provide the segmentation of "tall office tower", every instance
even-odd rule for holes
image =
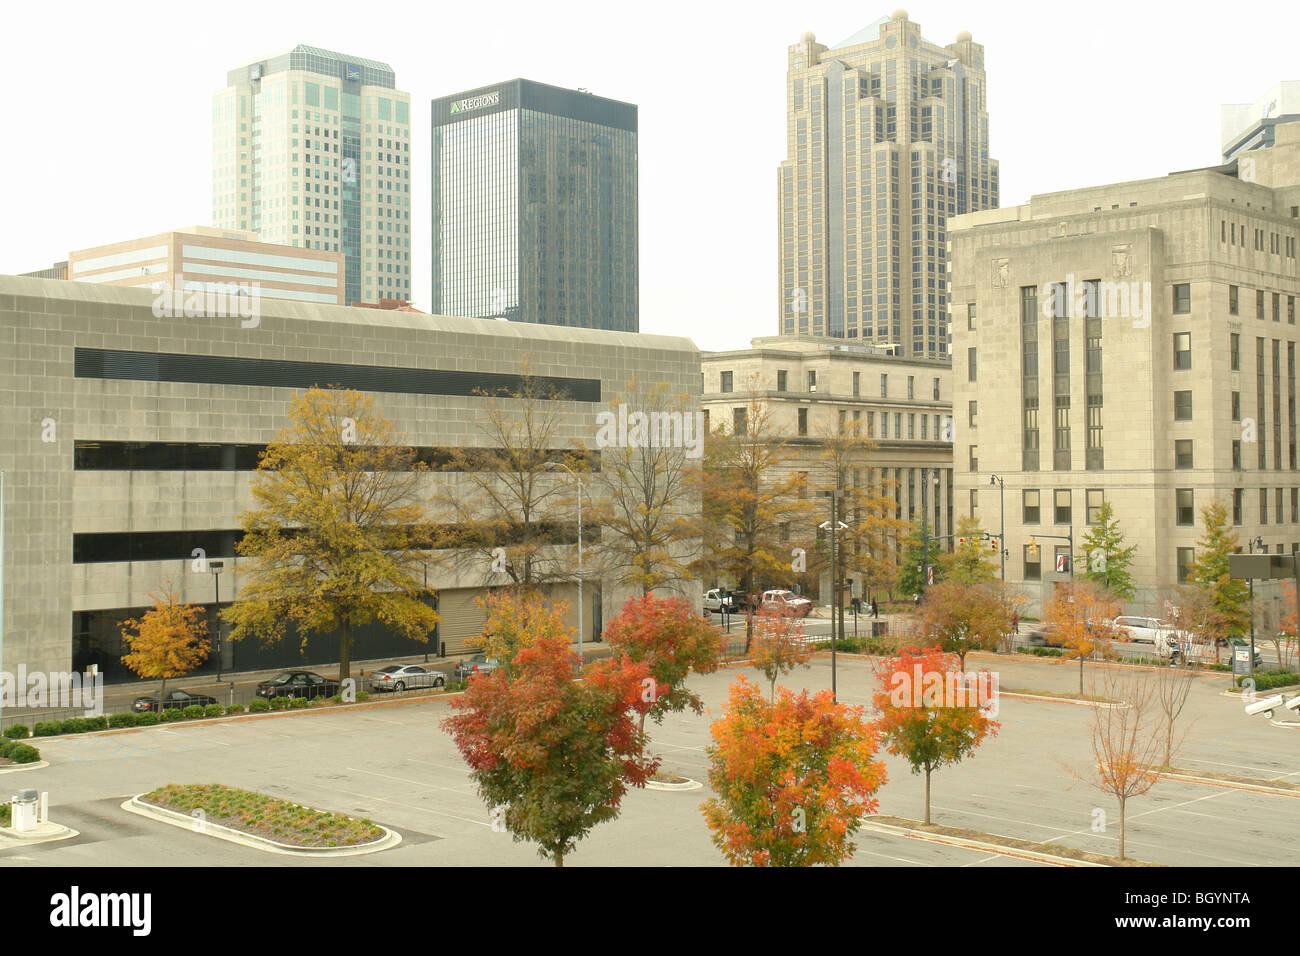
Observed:
[[[432,311],[437,314],[502,318],[525,322],[638,332],[638,233],[637,106],[516,78],[507,82],[437,99],[432,102]]]
[[[396,90],[393,68],[383,63],[300,45],[285,53],[258,60],[229,72],[227,86],[213,97],[213,223],[217,228],[251,230],[264,242],[344,253],[346,302],[411,298],[410,239],[411,166],[409,93]]]
[[[787,80],[787,158],[779,168],[780,275],[779,334],[864,339],[870,344],[895,346],[896,355],[948,360],[949,300],[945,226],[951,216],[998,206],[998,162],[989,158],[984,49],[963,30],[952,45],[939,46],[922,38],[919,27],[901,9],[831,48],[817,42],[810,32],[789,49]]]
[[[1225,104],[1220,106],[1220,134],[1222,158],[1226,164],[1243,152],[1274,146],[1274,126],[1300,120],[1300,81],[1283,81],[1273,87],[1252,104]]]

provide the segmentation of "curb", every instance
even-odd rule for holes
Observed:
[[[1109,709],[1126,707],[1129,705],[1111,701],[1087,701],[1071,698],[1003,691],[999,690],[998,696],[1018,699],[1068,704]]]
[[[1159,777],[1173,780],[1247,791],[1300,798],[1300,791],[1282,789],[1262,784],[1253,784],[1230,780],[1225,780],[1161,771],[1155,771]],[[1300,728],[1300,723],[1292,725]]]
[[[49,761],[41,760],[26,764],[18,764],[0,768],[0,774],[20,772],[26,770],[33,770],[50,766]]]
[[[180,812],[145,803],[139,799],[144,794],[139,794],[121,804],[121,809],[131,813],[206,836],[210,836],[264,852],[299,857],[322,858],[364,855],[388,849],[402,843],[401,834],[379,824],[386,834],[372,843],[346,847],[330,847],[314,848],[294,847],[218,824],[204,821],[199,829],[195,828],[196,819]]]
[[[982,850],[987,852],[1068,867],[1107,867],[1107,864],[1056,856],[1049,854],[992,844],[960,837],[933,833],[873,821],[862,824],[862,831],[873,830],[880,832],[970,849]]]
[[[645,787],[648,790],[682,792],[699,790],[703,788],[703,783],[688,778],[685,783],[666,783],[650,780],[646,782]]]
[[[43,824],[38,824],[38,830],[25,834],[16,832],[9,828],[0,828],[0,839],[7,839],[15,841],[19,845],[29,845],[68,839],[79,836],[80,832],[63,825],[47,822]]]

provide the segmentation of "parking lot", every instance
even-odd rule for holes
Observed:
[[[49,767],[6,776],[5,785],[50,791],[50,819],[81,831],[73,840],[28,846],[0,841],[0,865],[304,865],[304,860],[270,855],[132,816],[118,807],[128,797],[169,782],[220,782],[376,820],[403,833],[401,846],[374,855],[305,863],[309,865],[546,865],[531,847],[494,830],[458,753],[437,722],[449,712],[447,697],[341,711],[298,713],[39,741]],[[1094,832],[1097,807],[1115,819],[1114,803],[1072,776],[1088,764],[1091,709],[1087,706],[1003,697],[1000,733],[963,764],[934,774],[934,822],[1110,854],[1118,841],[1115,826]],[[1172,865],[1289,865],[1300,836],[1298,798],[1162,780],[1149,795],[1129,801],[1129,855]],[[708,788],[691,792],[631,791],[619,820],[597,827],[565,863],[569,865],[721,865],[699,810]],[[1220,696],[1228,678],[1198,678],[1188,710],[1193,723],[1179,765],[1255,777],[1300,779],[1299,735],[1243,714],[1240,701]],[[710,709],[703,715],[673,715],[650,732],[667,769],[705,783],[709,723],[719,715],[737,668],[691,679]],[[894,834],[862,832],[854,865],[1035,865],[1012,856],[948,846]],[[973,655],[967,664],[999,671],[1002,690],[1077,690],[1077,665]],[[922,818],[922,782],[899,758],[887,757],[889,781],[879,794],[881,814]],[[841,701],[866,705],[871,690],[868,659],[841,656],[838,680]],[[830,687],[830,660],[824,654],[785,682],[791,686]]]

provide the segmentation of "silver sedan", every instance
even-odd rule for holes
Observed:
[[[443,686],[446,682],[445,675],[438,671],[428,670],[418,665],[391,665],[372,672],[368,675],[371,690],[400,692],[410,688],[434,688]]]

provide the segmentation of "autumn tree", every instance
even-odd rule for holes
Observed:
[[[563,467],[584,478],[584,493],[590,490],[589,462],[581,450],[560,447],[569,444],[561,432],[567,393],[560,384],[532,373],[530,358],[521,363],[518,385],[477,389],[471,442],[451,450],[441,469],[454,474],[431,501],[438,520],[432,531],[432,542],[446,565],[491,584],[536,587],[573,579],[577,561],[568,546],[576,540],[577,484]]]
[[[1081,542],[1083,557],[1082,577],[1119,600],[1132,600],[1136,593],[1131,568],[1138,545],[1124,547],[1124,536],[1109,501],[1104,501],[1098,511],[1095,524],[1089,527]]]
[[[872,697],[878,716],[872,725],[891,753],[906,758],[915,774],[924,774],[925,824],[931,823],[931,778],[933,771],[960,762],[1001,726],[993,717],[997,710],[997,678],[983,671],[968,675],[960,668],[956,655],[946,654],[935,646],[922,650],[911,648],[881,662],[877,672],[879,690]]]
[[[482,632],[466,642],[484,653],[488,658],[495,659],[502,668],[511,669],[520,650],[544,638],[571,639],[572,631],[563,620],[569,606],[564,602],[548,602],[540,592],[518,586],[490,590],[476,601],[485,609],[485,622]]]
[[[1084,662],[1098,652],[1105,653],[1113,642],[1122,636],[1122,628],[1114,623],[1114,618],[1121,613],[1121,606],[1095,585],[1086,581],[1078,580],[1059,584],[1044,610],[1044,623],[1053,629],[1067,659],[1074,658],[1079,661],[1079,694],[1084,693]]]
[[[944,578],[963,585],[977,585],[998,581],[1000,574],[999,565],[992,559],[997,553],[983,537],[984,531],[978,518],[968,515],[959,517],[953,551],[940,556],[937,563],[942,567]]]
[[[1221,499],[1215,499],[1201,508],[1203,533],[1197,544],[1197,555],[1189,577],[1191,584],[1207,596],[1213,617],[1213,626],[1217,634],[1227,637],[1241,636],[1249,630],[1249,590],[1247,581],[1231,577],[1229,570],[1229,556],[1238,550],[1238,538],[1232,528],[1228,503]]]
[[[526,643],[518,652],[511,668],[500,668],[471,680],[468,690],[451,702],[456,713],[442,721],[467,763],[478,792],[492,810],[493,818],[518,841],[536,842],[539,854],[559,867],[594,826],[616,818],[628,786],[643,786],[658,766],[658,759],[644,756],[644,735],[637,726],[649,703],[643,700],[644,681],[651,680],[649,666],[625,658],[600,660],[587,668],[581,681],[572,680],[578,656],[570,650],[569,637],[547,636]]]
[[[702,412],[692,409],[685,395],[672,395],[666,382],[646,388],[634,380],[602,415],[597,432],[601,470],[592,477],[591,525],[600,527],[599,556],[604,577],[647,594],[659,588],[679,588],[689,575],[687,566],[700,530],[692,515],[699,515],[700,485],[698,477],[705,438]]]
[[[238,547],[242,587],[234,604],[222,613],[232,626],[231,641],[254,636],[267,643],[280,642],[291,624],[305,643],[310,633],[339,631],[339,682],[348,679],[354,629],[375,620],[409,640],[426,643],[439,617],[427,603],[422,581],[423,537],[417,529],[426,514],[416,495],[424,469],[370,395],[356,391],[313,388],[291,398],[287,422],[266,449],[254,478],[252,493],[256,506],[242,515],[244,536]]]
[[[1267,640],[1273,645],[1280,669],[1287,670],[1291,665],[1292,655],[1296,652],[1297,628],[1297,612],[1296,589],[1294,582],[1283,580],[1281,588],[1281,604],[1273,627],[1266,629]]]
[[[703,511],[700,532],[705,551],[696,564],[696,573],[721,575],[735,580],[744,594],[754,594],[771,578],[784,579],[792,574],[792,554],[795,548],[811,551],[814,502],[808,498],[809,485],[801,473],[790,469],[794,456],[786,435],[778,427],[769,406],[754,391],[731,424],[721,422],[706,440],[704,467],[700,476],[703,484]],[[753,630],[752,615],[747,618],[745,651],[749,651]]]
[[[686,686],[686,680],[691,671],[706,674],[717,670],[721,663],[722,641],[721,634],[696,612],[691,602],[684,598],[657,598],[651,594],[628,600],[620,613],[605,627],[604,638],[615,656],[649,668],[650,680],[646,687],[650,706],[642,712],[642,730],[646,716],[661,724],[665,714],[690,709],[697,714],[703,713],[703,700]]]
[[[965,583],[953,578],[930,587],[915,614],[914,631],[926,646],[937,644],[942,651],[957,655],[961,670],[965,669],[965,657],[971,650],[996,649],[1011,629],[1011,616],[1000,589],[996,583]]]
[[[875,757],[879,744],[860,708],[834,702],[828,690],[810,696],[806,690],[796,695],[782,687],[774,702],[763,699],[761,691],[742,676],[732,685],[727,711],[711,728],[709,781],[715,795],[701,806],[714,844],[732,865],[775,866],[839,865],[856,851],[852,840],[865,816],[877,810],[876,792],[886,781],[885,765]]]
[[[776,681],[783,675],[790,673],[798,666],[808,667],[812,652],[811,645],[806,641],[802,622],[785,608],[761,612],[755,619],[755,631],[750,658],[752,666],[762,672],[769,682],[770,700],[775,702]]]
[[[1126,815],[1127,802],[1130,798],[1147,793],[1158,780],[1155,766],[1164,746],[1157,696],[1152,690],[1150,673],[1126,668],[1107,668],[1102,670],[1094,688],[1095,694],[1112,704],[1092,707],[1092,762],[1085,772],[1074,772],[1078,778],[1118,801],[1120,817],[1118,859],[1125,860]],[[1166,753],[1166,762],[1172,759],[1172,753]]]
[[[907,598],[924,593],[927,586],[922,572],[923,562],[928,557],[928,563],[933,572],[936,583],[942,579],[942,569],[937,560],[939,556],[936,540],[929,540],[926,547],[921,524],[919,520],[912,524],[910,530],[901,542],[900,564],[897,585],[901,596]]]
[[[163,590],[150,596],[155,602],[152,608],[139,617],[120,622],[122,636],[129,650],[120,660],[142,679],[160,678],[159,700],[165,697],[166,679],[183,677],[205,661],[211,649],[203,610],[200,606],[180,604],[178,593],[167,585]]]

